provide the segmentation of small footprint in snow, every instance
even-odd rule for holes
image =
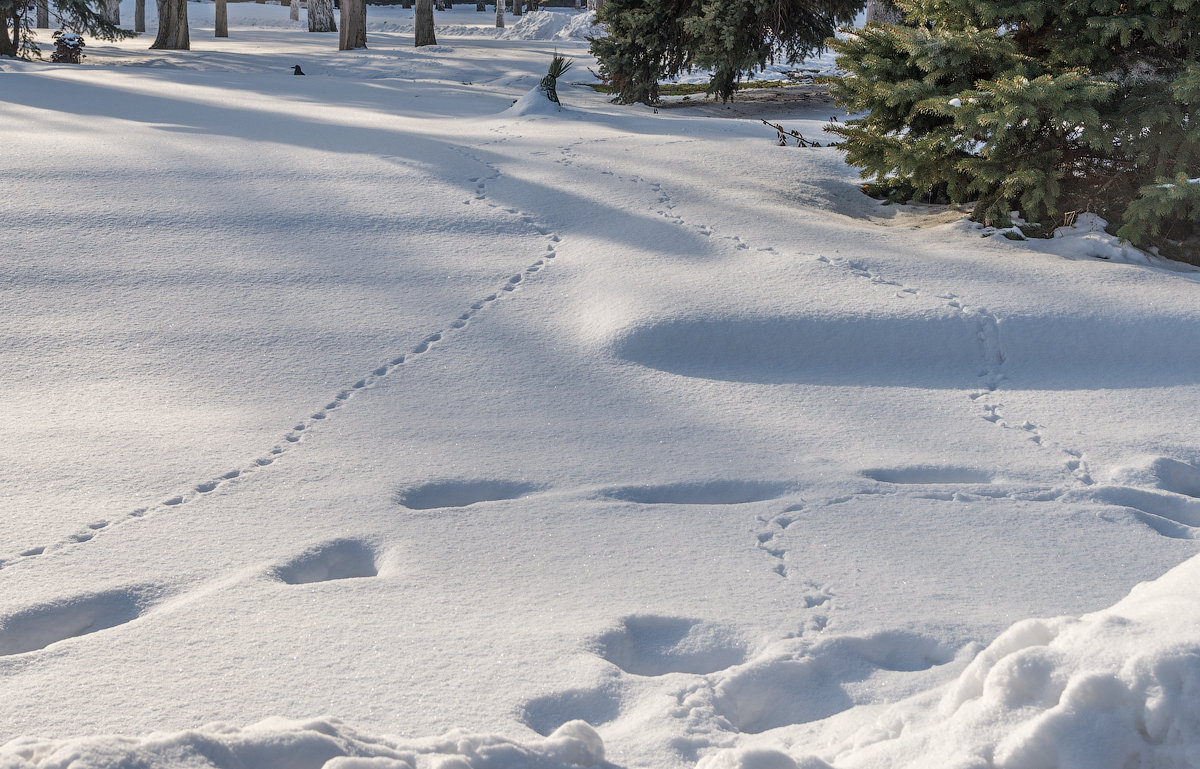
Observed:
[[[673,673],[708,674],[740,664],[747,659],[749,644],[743,632],[734,626],[688,618],[654,615],[636,615],[623,618],[618,627],[596,638],[596,653],[626,673],[642,676],[660,676]]]
[[[377,556],[374,548],[366,542],[348,539],[340,539],[315,546],[287,562],[269,570],[269,576],[287,584],[308,584],[336,580],[375,577],[380,573],[376,563]]]

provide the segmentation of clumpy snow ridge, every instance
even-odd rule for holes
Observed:
[[[148,50],[153,33],[117,43],[89,40],[83,65],[0,62],[0,134],[8,151],[0,220],[4,438],[0,449],[0,769],[572,769],[1184,769],[1200,767],[1200,423],[1200,285],[1196,269],[1135,250],[1086,213],[1048,239],[1011,240],[947,207],[880,204],[835,147],[780,147],[763,118],[814,139],[841,113],[814,84],[713,100],[621,107],[593,89],[592,16],[562,8],[510,18],[504,32],[471,4],[436,13],[438,46],[414,48],[412,12],[393,5],[368,8],[368,49],[345,51],[276,4],[230,3],[230,38],[213,38],[213,3],[189,3],[192,51]],[[558,83],[561,111],[537,88],[556,52],[577,62]],[[818,56],[759,76],[830,72],[832,61]]]

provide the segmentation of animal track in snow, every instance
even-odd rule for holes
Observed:
[[[924,670],[952,661],[953,652],[932,639],[905,632],[885,632],[866,637],[837,637],[819,641],[799,654],[753,661],[720,678],[713,687],[712,707],[733,729],[745,733],[760,733],[774,728],[822,720],[857,705],[846,690],[845,684],[865,680],[878,671],[907,672]]]
[[[57,642],[107,629],[130,622],[140,616],[150,605],[155,590],[144,587],[131,587],[71,597],[26,608],[0,617],[0,656],[12,655],[39,650]]]
[[[789,484],[755,481],[720,480],[705,482],[672,484],[666,485],[626,486],[607,489],[602,492],[605,497],[641,504],[723,505],[741,504],[773,499],[787,492],[790,488]]]
[[[517,499],[540,490],[541,486],[521,481],[483,480],[450,480],[440,481],[402,490],[396,493],[394,502],[410,509],[422,510],[457,507],[464,507],[483,502]]]
[[[285,563],[270,569],[269,576],[291,585],[306,584],[336,580],[374,577],[379,575],[375,549],[365,542],[349,539],[340,539],[315,546]]]
[[[992,474],[978,469],[942,466],[909,466],[911,467],[868,469],[861,472],[866,477],[883,483],[908,485],[941,484],[986,484],[992,482]]]
[[[493,303],[525,286],[557,256],[557,243],[561,242],[561,237],[539,222],[535,216],[513,208],[502,208],[506,212],[517,217],[520,222],[547,240],[545,248],[529,266],[505,278],[498,289],[470,305],[443,329],[431,333],[405,353],[388,357],[387,361],[373,367],[367,375],[357,378],[354,383],[338,392],[323,408],[317,410],[282,436],[282,440],[264,455],[250,461],[247,465],[229,470],[212,478],[195,483],[185,492],[173,495],[155,505],[137,508],[124,516],[107,522],[105,531],[111,530],[117,524],[144,517],[152,512],[177,508],[214,492],[227,483],[246,478],[271,465],[284,454],[304,442],[315,426],[327,419],[354,397],[374,387],[398,369],[429,353],[451,334],[466,328],[474,317]],[[55,543],[29,548],[0,560],[0,570],[58,548],[93,540],[97,532],[90,529],[67,536]],[[486,201],[488,197],[487,182],[503,176],[499,168],[460,148],[462,154],[488,169],[489,174],[473,178],[479,200]],[[487,206],[498,208],[502,207],[488,201]]]
[[[548,736],[556,729],[569,721],[579,719],[597,727],[616,719],[620,714],[621,701],[618,694],[605,688],[591,689],[573,689],[536,698],[521,706],[520,718],[527,726],[543,736]]]
[[[746,640],[738,630],[732,627],[695,619],[653,615],[636,615],[623,618],[619,627],[596,638],[596,650],[599,655],[626,673],[642,676],[660,676],[673,673],[707,674],[740,664],[746,660],[748,652]]]
[[[1019,430],[1027,434],[1029,440],[1033,445],[1058,452],[1066,457],[1063,461],[1064,471],[1082,486],[1094,483],[1087,463],[1081,453],[1050,439],[1041,427],[1024,420],[1019,421],[1006,419],[1001,404],[996,401],[996,393],[1008,379],[1005,369],[1007,357],[1001,337],[1001,320],[987,309],[968,306],[957,294],[948,293],[938,295],[948,308],[974,324],[975,344],[980,365],[975,377],[979,388],[968,396],[982,408],[981,418],[1002,428]],[[896,296],[904,299],[920,295],[920,289],[883,278],[866,265],[837,258],[819,256],[818,261],[846,270],[854,275],[891,289],[898,289]],[[1050,351],[1048,365],[1056,359],[1055,351]],[[1071,342],[1066,340],[1065,344],[1069,349]]]

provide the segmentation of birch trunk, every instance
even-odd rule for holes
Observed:
[[[332,0],[308,0],[308,27],[310,32],[333,32],[338,30],[334,17]]]
[[[227,0],[216,0],[215,13],[215,37],[228,37],[228,21]]]
[[[504,0],[495,0],[496,14],[496,28],[504,28],[505,26],[504,12],[505,8]]]
[[[104,0],[102,14],[106,20],[116,26],[120,26],[120,0]]]
[[[415,46],[437,45],[434,26],[434,17],[432,0],[416,0],[415,7]]]
[[[340,0],[341,31],[338,50],[347,50],[367,48],[365,23],[366,17],[366,0]]]
[[[158,34],[150,49],[183,50],[190,50],[190,44],[187,14],[187,0],[155,0],[158,13]]]
[[[292,21],[299,21],[299,0],[291,0],[290,4],[289,17]]]

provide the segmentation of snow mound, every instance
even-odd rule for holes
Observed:
[[[1086,212],[1078,215],[1071,225],[1056,228],[1049,239],[1037,238],[1027,239],[1017,227],[991,228],[965,218],[948,226],[954,229],[987,237],[998,235],[1005,236],[1040,252],[1053,254],[1070,259],[1100,259],[1117,263],[1153,267],[1178,272],[1193,273],[1198,271],[1194,266],[1176,262],[1145,252],[1107,231],[1108,222],[1098,215]],[[1024,223],[1014,216],[1018,225]]]
[[[173,734],[155,733],[141,738],[109,735],[60,740],[23,737],[0,746],[0,766],[4,769],[47,769],[71,766],[186,766],[198,769],[240,769],[248,766],[267,769],[495,769],[520,766],[541,769],[600,766],[604,761],[603,743],[593,728],[582,721],[566,722],[547,737],[520,743],[496,735],[472,735],[457,731],[438,737],[400,744],[362,734],[334,719],[295,721],[273,718],[242,729],[219,723]]]
[[[502,39],[519,40],[583,40],[590,36],[598,36],[603,34],[603,28],[595,24],[595,13],[591,11],[579,13],[567,11],[538,10],[525,15],[498,37]]]
[[[517,100],[501,114],[509,116],[553,115],[561,112],[563,108],[560,104],[550,101],[544,88],[539,84],[527,92]]]
[[[1027,619],[1012,626],[976,657],[956,680],[941,690],[939,700],[928,694],[898,704],[822,759],[841,769],[859,768],[942,767],[1013,769],[1160,767],[1200,767],[1200,619],[1200,555],[1180,565],[1156,581],[1141,584],[1112,608],[1077,618]],[[733,755],[708,760],[709,769],[757,766],[763,762]]]

